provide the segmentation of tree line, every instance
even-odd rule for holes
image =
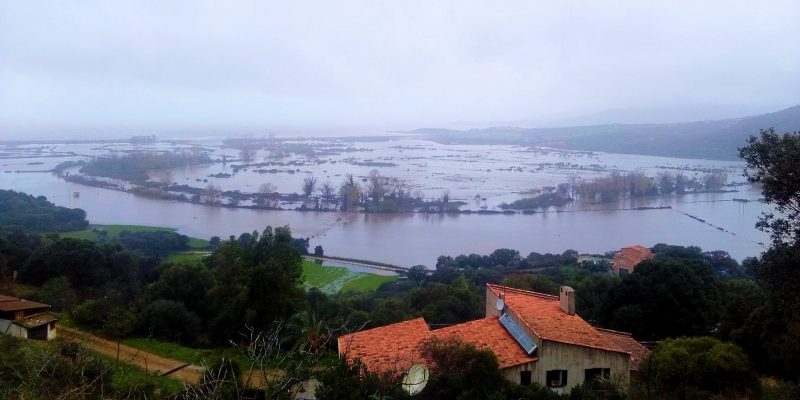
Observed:
[[[77,208],[73,209],[54,205],[43,196],[36,197],[20,192],[9,190],[0,190],[0,226],[23,226],[34,232],[61,232],[81,230],[88,228],[88,221],[84,210]]]

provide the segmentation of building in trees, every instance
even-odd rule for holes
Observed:
[[[620,251],[616,253],[612,264],[612,270],[616,275],[632,273],[637,264],[646,260],[652,259],[654,255],[649,249],[639,245],[623,247]]]
[[[415,363],[426,363],[420,352],[420,343],[432,337],[443,339],[455,338],[479,349],[489,349],[495,354],[505,377],[510,381],[525,385],[536,382],[560,393],[567,393],[574,387],[594,378],[615,376],[627,381],[632,371],[637,371],[640,361],[649,351],[625,333],[594,328],[575,313],[575,292],[569,287],[562,287],[559,296],[551,295],[488,284],[485,303],[485,318],[432,331],[423,318],[416,319],[339,337],[339,354],[349,360],[360,359],[371,372],[401,374]]]
[[[48,340],[56,338],[56,322],[60,319],[47,311],[50,307],[49,305],[2,295],[0,295],[0,332],[16,337],[43,340]]]

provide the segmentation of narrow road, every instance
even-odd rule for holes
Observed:
[[[202,367],[163,357],[124,345],[119,345],[119,361],[137,366],[149,372],[162,374],[175,370],[167,376],[188,383],[198,383],[203,371]],[[58,331],[61,336],[81,342],[94,351],[116,359],[118,348],[118,344],[91,334],[63,326],[59,326]]]

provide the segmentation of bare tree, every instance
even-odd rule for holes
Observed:
[[[269,195],[275,192],[276,192],[277,188],[276,185],[270,182],[268,182],[260,185],[258,192],[261,195],[265,195],[263,196]]]
[[[302,187],[303,193],[304,193],[306,197],[310,197],[311,195],[314,191],[317,183],[317,179],[315,178],[314,178],[313,174],[308,174],[308,176],[303,180]]]
[[[333,185],[331,184],[330,180],[326,180],[326,182],[321,186],[320,191],[321,194],[325,200],[330,200],[333,196],[335,193],[335,189]]]
[[[724,171],[710,171],[712,172],[707,172],[703,178],[703,185],[706,190],[720,190],[727,182],[727,173]]]
[[[203,193],[203,202],[207,203],[218,204],[220,203],[220,195],[222,191],[220,187],[210,183],[205,189]]]
[[[579,176],[578,174],[573,172],[568,175],[568,181],[570,193],[570,197],[575,197],[576,191],[576,184],[577,186],[579,180]]]
[[[171,185],[174,179],[174,175],[171,171],[167,170],[163,170],[165,171],[161,171],[157,177],[158,182],[160,183],[163,189],[165,189]]]
[[[680,194],[684,194],[689,185],[690,181],[688,177],[687,177],[681,172],[675,176],[675,189],[676,193]]]
[[[360,184],[356,181],[355,176],[351,173],[345,174],[345,178],[340,186],[339,192],[342,199],[342,211],[348,211],[350,208],[358,203],[361,196],[361,189]]]
[[[287,351],[281,348],[282,325],[278,324],[277,328],[264,332],[258,332],[249,326],[247,332],[238,340],[230,342],[249,361],[249,365],[241,365],[245,368],[241,376],[236,376],[235,370],[226,366],[224,361],[218,368],[207,368],[199,384],[185,386],[180,399],[223,399],[223,393],[229,393],[231,388],[238,392],[249,390],[261,391],[265,399],[294,398],[305,389],[305,385],[311,380],[319,377],[335,367],[323,361],[328,355],[323,351],[316,352],[300,348]],[[324,326],[324,333],[320,335],[321,340],[317,345],[324,348],[330,346],[333,339],[351,332],[346,326],[346,323],[336,327]],[[312,393],[318,398],[325,398],[324,393]],[[355,330],[363,330],[363,326]]]
[[[367,191],[368,195],[372,200],[375,205],[379,204],[383,198],[386,193],[387,189],[387,185],[388,181],[386,177],[382,176],[379,171],[374,169],[370,173],[368,177]]]

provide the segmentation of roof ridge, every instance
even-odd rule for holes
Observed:
[[[600,332],[618,335],[621,336],[632,337],[632,334],[630,333],[619,331],[604,328],[596,327],[592,327],[596,330]]]
[[[541,298],[549,300],[559,300],[559,296],[543,293],[526,290],[499,285],[491,284],[487,283],[488,287],[494,290],[496,289],[510,292],[520,294],[532,296]]]

